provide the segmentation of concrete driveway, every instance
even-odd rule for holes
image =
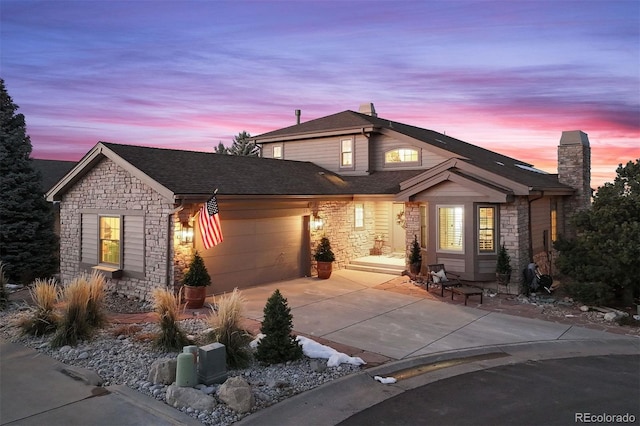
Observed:
[[[248,300],[246,317],[260,321],[263,316],[263,309],[268,298],[277,288],[286,297],[293,316],[294,329],[297,333],[319,337],[395,359],[400,359],[446,351],[495,345],[558,340],[620,339],[619,335],[568,325],[498,313],[376,289],[373,287],[398,277],[393,275],[347,270],[334,271],[329,280],[320,280],[313,277],[303,278],[242,290],[242,294]]]

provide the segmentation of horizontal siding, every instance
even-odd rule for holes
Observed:
[[[81,263],[93,265],[98,264],[98,216],[94,214],[81,214]]]
[[[550,233],[550,199],[546,197],[531,203],[531,233],[534,255],[545,250],[543,238],[544,231],[547,230],[547,237],[549,240],[551,236]],[[550,241],[547,242],[550,246]]]
[[[465,187],[459,184],[454,182],[447,181],[442,183],[435,186],[427,191],[429,196],[432,197],[440,196],[443,197],[469,197],[484,196],[484,194],[478,192],[471,189]]]
[[[125,271],[138,272],[144,272],[144,228],[144,216],[126,216],[123,218],[124,222],[124,260],[123,268]]]
[[[436,264],[437,263],[445,265],[445,269],[449,272],[459,273],[462,274],[466,272],[465,258],[450,258],[438,256]]]
[[[490,274],[495,273],[497,260],[494,258],[490,260],[478,260],[478,273],[481,274]]]
[[[407,169],[414,169],[417,167],[423,169],[428,169],[447,160],[447,157],[434,154],[425,149],[426,144],[420,143],[412,144],[407,142],[398,140],[388,135],[376,135],[371,138],[371,162],[374,170],[397,170],[402,168],[396,165],[385,168],[384,158],[387,151],[400,148],[409,148],[418,149],[420,156],[420,164],[416,166],[415,163],[410,166],[403,168]]]

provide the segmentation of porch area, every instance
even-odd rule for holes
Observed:
[[[378,255],[366,256],[354,259],[346,266],[346,269],[360,271],[381,273],[400,276],[406,268],[404,254],[391,254],[389,255]]]

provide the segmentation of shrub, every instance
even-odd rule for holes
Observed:
[[[420,245],[417,239],[417,235],[414,235],[414,239],[411,245],[411,249],[409,261],[410,264],[416,264],[421,262],[422,260],[421,250]]]
[[[0,310],[5,309],[8,304],[8,294],[5,286],[9,283],[5,273],[5,268],[4,264],[0,261]]]
[[[155,341],[157,346],[166,350],[180,350],[189,343],[184,332],[180,328],[178,323],[179,315],[179,305],[178,300],[172,292],[166,289],[157,288],[153,290],[154,308],[159,316],[159,323],[161,330]]]
[[[332,250],[332,248],[329,240],[325,235],[318,244],[315,251],[314,256],[314,260],[321,262],[331,262],[335,261],[335,256]]]
[[[183,279],[183,284],[188,286],[199,287],[209,286],[211,283],[211,279],[209,275],[203,260],[197,251],[196,251],[188,269]]]
[[[222,296],[219,300],[217,315],[212,310],[212,314],[208,316],[207,321],[212,330],[207,336],[210,341],[214,341],[225,345],[227,363],[230,368],[239,368],[246,367],[249,363],[251,359],[251,352],[248,345],[251,339],[251,335],[240,327],[244,311],[245,300],[237,288],[230,294]]]
[[[265,335],[257,345],[256,358],[263,363],[268,364],[275,364],[298,359],[304,354],[301,347],[292,333],[293,326],[292,321],[292,316],[286,300],[277,289],[276,290],[268,299],[264,309],[264,317],[260,332]]]
[[[566,283],[563,286],[564,291],[571,297],[576,300],[588,305],[606,305],[612,300],[613,296],[611,287],[606,284],[599,282],[581,282],[575,281]]]
[[[104,305],[105,293],[105,281],[104,276],[96,272],[94,272],[88,279],[83,276],[83,278],[87,283],[89,290],[89,298],[87,306],[87,320],[90,326],[98,328],[103,327],[106,322],[106,317]]]
[[[92,328],[88,320],[87,309],[91,295],[89,286],[87,285],[86,276],[84,275],[73,281],[63,289],[63,298],[66,305],[63,312],[62,318],[51,343],[52,348],[58,347],[66,345],[76,345],[79,340],[82,340],[90,337]]]
[[[55,306],[59,299],[59,292],[55,282],[53,279],[46,280],[36,279],[33,286],[29,290],[31,297],[35,304],[35,308],[30,315],[25,316],[22,320],[19,321],[19,325],[25,334],[29,334],[37,336],[47,334],[55,331],[60,320],[59,316],[55,311]]]

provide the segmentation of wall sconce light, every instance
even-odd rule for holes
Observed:
[[[315,215],[311,217],[310,226],[311,224],[311,229],[315,231],[322,230],[323,228],[323,220],[320,216],[316,215]]]
[[[181,223],[180,236],[180,240],[182,244],[190,244],[193,242],[193,238],[194,232],[193,227],[187,222],[183,222]]]

